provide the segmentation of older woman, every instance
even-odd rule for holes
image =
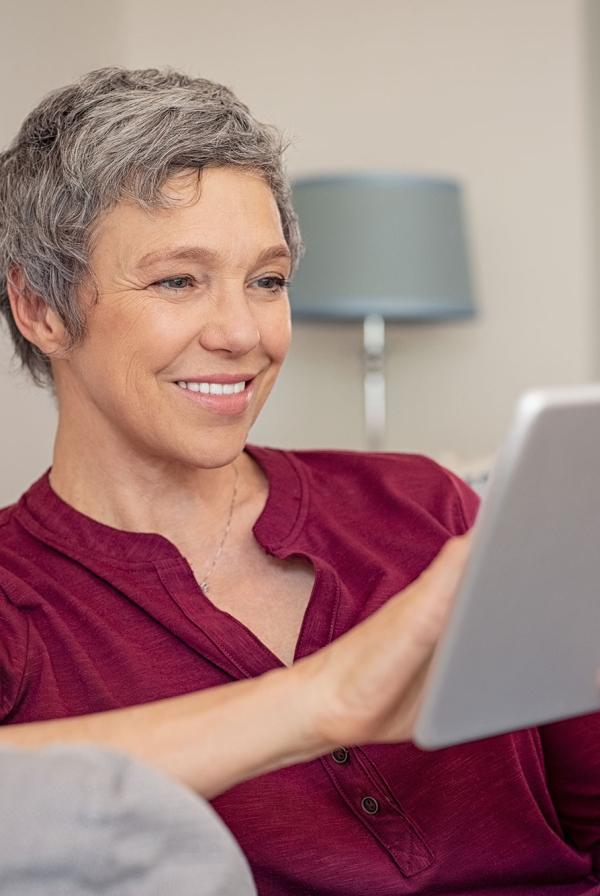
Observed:
[[[454,539],[425,575],[420,575],[450,538],[467,531],[476,513],[476,499],[460,481],[424,457],[276,450],[247,445],[248,433],[274,383],[290,343],[290,317],[286,290],[300,253],[300,239],[282,166],[281,141],[223,86],[170,72],[105,69],[49,96],[33,111],[0,162],[0,299],[19,358],[37,382],[51,385],[60,416],[52,467],[0,516],[1,669],[4,742],[19,745],[85,740],[120,746],[181,778],[211,800],[249,859],[261,895],[395,896],[400,893],[600,894],[600,717],[591,716],[433,753],[423,753],[407,741],[427,663],[466,557],[466,539]]]

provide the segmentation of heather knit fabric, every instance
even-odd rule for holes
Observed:
[[[256,892],[246,860],[228,830],[209,804],[176,782],[116,752],[93,747],[54,746],[31,752],[0,748],[0,826],[0,894],[8,896],[164,896],[169,893],[186,896],[255,896]]]

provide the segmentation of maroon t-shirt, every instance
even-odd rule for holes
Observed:
[[[434,752],[423,752],[410,743],[354,747],[242,783],[212,801],[246,853],[262,896],[398,896],[402,894],[514,896],[600,894],[600,713]],[[128,706],[256,676],[282,664],[242,623],[214,606],[201,591],[186,560],[168,540],[156,534],[128,533],[97,523],[63,502],[52,490],[46,473],[16,504],[0,512],[0,671],[2,719],[12,723],[73,715]],[[296,659],[310,654],[351,628],[412,581],[432,560],[449,536],[470,527],[478,501],[462,482],[426,458],[408,455],[282,451],[248,446],[248,451],[261,465],[269,479],[269,498],[253,532],[265,550],[280,558],[301,554],[315,564],[316,580],[298,640]]]

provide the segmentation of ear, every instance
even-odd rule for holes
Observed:
[[[21,269],[15,267],[10,270],[7,280],[7,291],[14,320],[17,327],[24,337],[46,355],[55,357],[63,355],[69,343],[67,331],[59,316],[50,308],[42,297],[31,289]]]

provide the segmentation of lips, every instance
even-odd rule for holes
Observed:
[[[222,416],[235,416],[242,415],[250,405],[255,389],[253,375],[247,380],[237,379],[232,376],[227,376],[228,382],[224,382],[225,378],[212,376],[203,379],[179,380],[173,384],[181,397],[202,407],[206,410]]]

